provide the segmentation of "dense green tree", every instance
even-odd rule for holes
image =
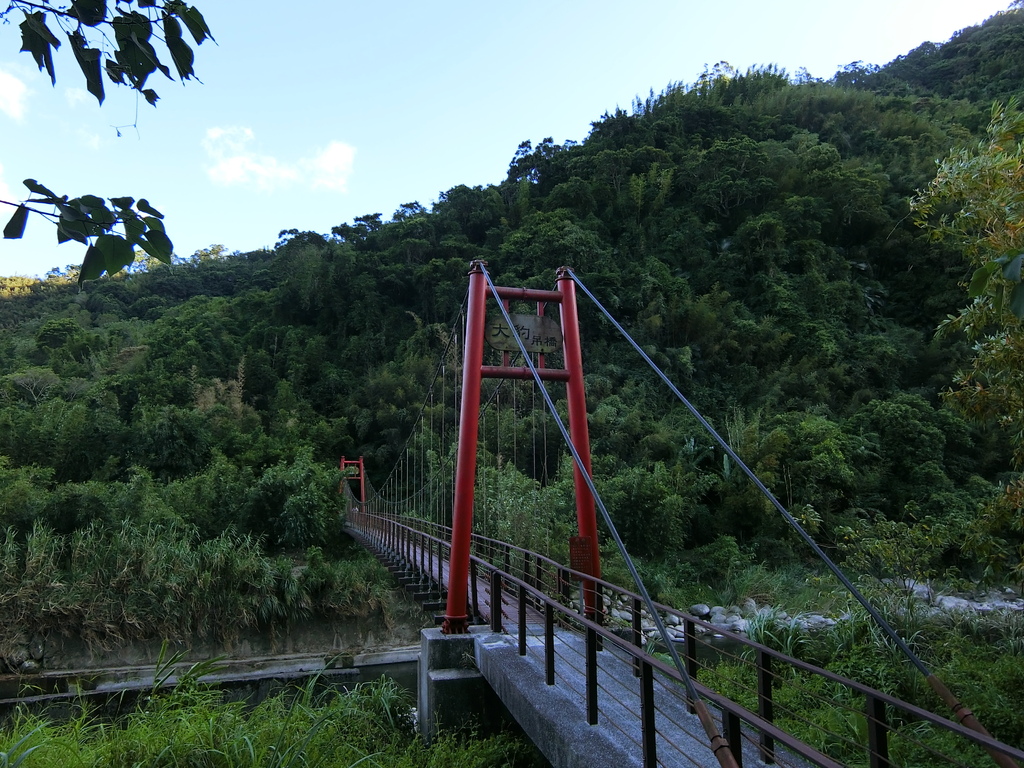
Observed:
[[[282,461],[267,469],[249,491],[247,503],[251,529],[269,535],[274,545],[294,549],[321,543],[336,534],[337,519],[332,513],[336,505],[338,475],[326,469],[322,463],[314,462],[311,451],[302,450],[291,461]]]
[[[1016,469],[1024,467],[1024,287],[1022,272],[1024,242],[1019,225],[1024,213],[1024,153],[1021,142],[1024,133],[1024,116],[1014,98],[1005,105],[994,105],[986,138],[974,147],[956,150],[943,160],[933,183],[914,201],[920,222],[931,227],[936,239],[949,239],[963,247],[971,277],[966,283],[970,302],[940,325],[940,334],[962,333],[974,346],[969,366],[958,371],[944,398],[966,417],[979,423],[996,424],[1008,433]],[[1024,481],[1018,473],[988,506],[972,533],[972,543],[993,568],[1010,567],[1019,577],[1024,573]],[[1016,550],[1000,540],[995,530],[1013,530]]]
[[[1019,12],[1007,11],[993,16],[983,24],[961,30],[941,46],[929,41],[889,63],[886,67],[872,70],[861,68],[851,85],[885,93],[923,95],[966,100],[982,104],[1004,99],[1020,92],[1024,41],[1021,31],[1024,20]],[[843,82],[838,74],[836,82]]]
[[[976,346],[971,368],[957,375],[956,388],[948,398],[968,416],[981,421],[998,422],[1010,428],[1015,446],[1015,463],[1024,466],[1024,380],[1020,379],[1024,347],[1024,287],[1021,270],[1024,241],[1018,227],[1024,212],[1024,154],[1020,142],[1024,132],[1024,117],[1013,100],[1008,106],[994,106],[987,139],[975,148],[958,150],[944,160],[932,185],[914,201],[921,223],[932,224],[935,238],[951,238],[963,246],[972,275],[968,287],[969,303],[940,326],[943,333],[963,332]]]
[[[466,262],[483,257],[500,283],[550,287],[554,268],[568,263],[777,493],[827,543],[841,526],[881,521],[910,525],[921,516],[965,520],[1007,469],[998,438],[937,407],[939,390],[970,350],[957,338],[930,339],[935,323],[956,308],[964,270],[953,244],[938,246],[908,219],[908,195],[933,175],[933,158],[971,133],[976,106],[935,97],[927,100],[786,76],[772,67],[740,73],[721,66],[692,86],[676,85],[596,121],[586,142],[522,144],[501,184],[483,187],[455,186],[430,207],[408,202],[390,217],[370,212],[325,233],[284,230],[275,249],[235,255],[215,246],[166,266],[151,261],[74,293],[74,271],[0,285],[0,449],[21,488],[33,487],[52,526],[69,531],[92,517],[109,520],[133,498],[156,519],[181,518],[210,536],[227,526],[263,535],[271,545],[297,546],[323,535],[331,497],[314,490],[340,454],[365,456],[373,480],[383,479],[403,450],[465,295]],[[805,556],[782,523],[648,372],[640,369],[593,307],[582,302],[593,445],[615,520],[645,556],[671,564],[685,548],[709,546],[722,537],[772,563]],[[554,449],[539,462],[523,457],[549,419],[525,415],[526,392],[507,383],[481,443],[485,455],[501,466],[485,473],[509,503],[493,498],[491,522],[520,520],[515,500],[542,494],[561,510],[542,525],[562,526],[569,482]],[[993,551],[1014,542],[1006,520],[986,530]],[[428,409],[451,428],[455,411],[453,385],[446,402]],[[440,462],[447,452],[429,444],[448,439],[437,426],[420,440]],[[953,546],[942,562],[958,560]]]

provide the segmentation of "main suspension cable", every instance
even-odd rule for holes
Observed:
[[[818,544],[711,425],[678,389],[668,377],[582,282],[570,268],[567,273],[669,388],[719,445],[761,492],[866,611],[875,622],[921,673],[935,692],[953,711],[958,721],[978,732],[989,735],[989,733],[968,708],[959,701],[936,675],[932,673],[924,663],[882,615],[866,598],[839,567]],[[987,750],[996,763],[1007,768],[1016,768],[1016,763],[1007,756]]]
[[[889,623],[852,583],[852,582],[739,456],[726,441],[678,389],[674,384],[632,337],[587,288],[573,271],[569,269],[568,274],[581,289],[646,362],[727,454],[740,468],[790,525],[823,561],[830,570],[860,603],[887,635],[926,677],[930,674],[929,670]]]
[[[573,443],[570,434],[557,411],[535,365],[519,335],[513,333],[525,361],[556,423],[581,475],[594,499],[603,519],[656,627],[683,682],[690,702],[698,709],[698,715],[712,744],[712,748],[720,763],[735,765],[730,750],[721,748],[726,744],[709,714],[669,635],[658,611],[601,498],[580,454]],[[510,316],[502,301],[486,267],[482,262],[478,263],[505,321],[510,329],[514,326]]]

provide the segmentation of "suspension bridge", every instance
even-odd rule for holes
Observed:
[[[469,682],[481,677],[554,766],[736,766],[764,764],[787,766],[1020,766],[1023,750],[997,740],[936,676],[570,269],[560,268],[553,291],[495,286],[484,262],[472,262],[464,320],[455,323],[402,456],[380,490],[371,487],[361,460],[342,459],[347,531],[380,558],[427,609],[438,613],[441,629],[425,631],[421,662],[420,719],[429,726],[444,721],[431,681],[450,688],[470,713],[485,718],[490,705]],[[902,654],[951,716],[929,711],[652,600],[593,482],[577,303],[578,287],[596,306],[870,616],[885,646]],[[576,514],[575,535],[564,537],[539,521],[548,511],[527,501],[551,480],[566,452],[572,459]],[[602,579],[598,515],[634,582],[627,588]],[[526,497],[508,484],[515,472],[533,479]],[[566,425],[548,387],[564,387]],[[545,312],[557,306],[558,322]]]

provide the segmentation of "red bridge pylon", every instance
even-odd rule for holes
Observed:
[[[454,495],[448,600],[442,629],[445,634],[462,634],[468,631],[467,601],[482,378],[533,379],[533,374],[529,367],[509,367],[509,351],[503,352],[503,366],[484,366],[483,361],[485,337],[489,330],[492,347],[516,351],[519,345],[502,347],[498,337],[511,331],[503,321],[488,327],[486,316],[488,285],[484,269],[487,262],[475,261],[471,263],[465,342],[462,395]],[[543,317],[546,303],[560,304],[561,340],[565,368],[555,369],[545,367],[544,352],[557,348],[557,339],[531,338],[526,346],[528,353],[537,355],[535,366],[541,380],[566,382],[570,437],[588,475],[592,471],[575,285],[565,266],[557,271],[557,290],[497,287],[496,292],[507,310],[510,300],[536,301],[538,317]],[[574,466],[574,477],[579,537],[573,549],[578,553],[573,568],[596,578],[601,576],[595,502],[579,466]],[[583,586],[585,614],[593,619],[599,615],[600,601],[593,581],[584,581]]]

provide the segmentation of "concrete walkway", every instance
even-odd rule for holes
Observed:
[[[598,725],[588,725],[586,716],[585,645],[583,639],[569,632],[560,631],[555,634],[556,680],[554,687],[545,685],[543,626],[530,626],[528,632],[526,656],[519,656],[516,636],[479,632],[476,639],[476,658],[478,669],[529,737],[556,768],[626,768],[643,766],[640,714],[640,684],[628,660],[611,649],[598,652]],[[681,685],[659,679],[655,678],[657,753],[659,765],[717,768],[718,764],[697,717],[688,712]],[[749,766],[763,765],[755,745],[744,739],[743,764]],[[806,765],[779,755],[778,765]]]
[[[546,686],[544,632],[541,614],[531,607],[527,611],[527,654],[519,656],[517,635],[491,632],[489,627],[471,627],[473,657],[468,646],[454,655],[459,662],[436,668],[420,659],[420,717],[439,717],[435,706],[442,697],[448,702],[441,708],[454,724],[464,715],[479,722],[491,721],[503,705],[554,768],[643,768],[640,680],[634,674],[631,657],[609,642],[598,654],[598,716],[596,725],[587,724],[585,639],[567,630],[555,630],[555,685]],[[661,766],[691,766],[717,768],[720,763],[711,750],[709,739],[695,714],[689,714],[683,685],[656,673],[654,680],[655,720],[657,764]],[[504,629],[515,634],[518,628],[518,600],[503,589],[501,607]],[[757,735],[746,729],[742,734],[742,766],[764,766],[756,743]],[[489,580],[478,577],[476,585],[480,614],[489,620],[491,596]],[[777,747],[774,763],[778,765],[804,768],[810,764]],[[448,583],[447,562],[427,563],[430,580]],[[482,676],[501,704],[480,694],[471,678]],[[366,537],[353,530],[351,535],[375,552]],[[423,553],[413,546],[413,561],[419,564]],[[725,731],[718,713],[712,710],[720,731]],[[822,765],[839,768],[838,764],[823,757]],[[439,630],[424,630],[424,639],[431,632],[442,638]],[[433,693],[447,687],[449,693]]]

